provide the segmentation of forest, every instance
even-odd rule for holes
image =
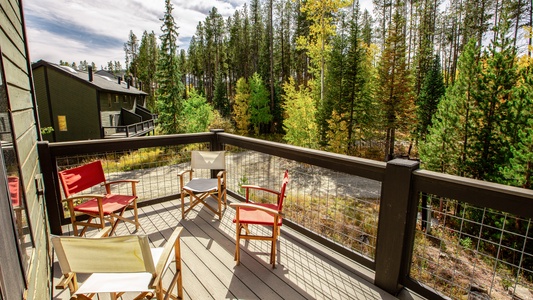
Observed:
[[[161,134],[204,131],[213,126],[241,134],[279,140],[294,145],[386,161],[398,157],[420,159],[423,168],[446,173],[518,186],[530,189],[533,154],[533,97],[531,63],[531,45],[532,1],[521,0],[373,0],[373,11],[361,10],[358,1],[340,0],[252,0],[228,18],[223,18],[216,8],[211,9],[204,21],[199,22],[187,49],[178,49],[179,21],[172,17],[173,4],[166,0],[161,37],[145,30],[139,38],[132,31],[124,44],[126,75],[149,95],[148,107],[158,113]],[[105,69],[114,73],[123,69],[119,62],[109,62]]]

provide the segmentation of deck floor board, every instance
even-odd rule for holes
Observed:
[[[363,299],[397,299],[367,281],[370,275],[361,266],[288,228],[283,226],[278,243],[277,267],[272,270],[269,260],[270,244],[263,241],[249,241],[241,242],[241,264],[237,267],[234,260],[235,240],[234,210],[228,206],[221,221],[210,211],[201,205],[197,206],[186,215],[185,219],[181,219],[180,199],[138,208],[141,227],[137,232],[132,224],[120,224],[117,228],[116,235],[137,234],[144,234],[149,236],[153,247],[162,247],[176,226],[182,226],[181,247],[184,294],[185,299]],[[54,289],[53,300],[69,299],[69,292]],[[59,265],[54,262],[54,286],[61,276]],[[257,226],[250,229],[259,234],[268,232],[268,228]],[[133,299],[134,295],[125,295],[122,299]],[[63,231],[70,232],[70,226],[65,226]],[[132,211],[127,211],[126,216],[133,217]],[[107,299],[106,294],[99,299]]]

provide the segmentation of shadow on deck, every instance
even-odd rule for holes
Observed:
[[[269,260],[269,243],[260,241],[246,241],[241,249],[241,264],[237,267],[234,261],[235,239],[235,227],[232,222],[235,211],[228,206],[221,221],[208,210],[200,205],[196,207],[182,221],[179,199],[139,208],[139,217],[142,227],[136,234],[147,234],[153,246],[163,246],[176,226],[184,226],[181,241],[184,295],[185,299],[364,299],[399,299],[372,285],[373,273],[354,262],[330,250],[287,227],[283,226],[279,240],[278,263],[276,269],[272,269]],[[117,235],[133,234],[134,225],[121,223],[117,229]],[[53,290],[53,299],[70,299],[68,290]],[[61,276],[59,265],[54,262],[54,287]],[[261,227],[255,227],[251,230],[268,230]],[[132,295],[123,299],[134,299]],[[69,227],[65,232],[71,231]]]

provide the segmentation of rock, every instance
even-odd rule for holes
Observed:
[[[533,295],[530,291],[530,290],[525,287],[518,285],[517,285],[514,290],[514,293],[512,288],[509,289],[510,294],[514,296],[513,297],[512,299],[521,300],[531,300],[533,299]]]
[[[487,288],[475,284],[470,286],[470,292],[468,295],[468,300],[489,300],[492,298],[488,295],[487,291],[488,292]]]
[[[488,294],[480,292],[479,292],[474,291],[470,292],[468,296],[468,300],[491,300],[491,298]]]

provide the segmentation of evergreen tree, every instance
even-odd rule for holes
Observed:
[[[158,88],[156,93],[157,99],[157,107],[159,115],[159,125],[164,134],[170,134],[182,132],[181,124],[187,122],[181,122],[181,116],[183,101],[182,97],[184,88],[179,71],[177,52],[177,48],[178,28],[172,15],[172,11],[173,7],[170,0],[165,0],[165,14],[162,20],[163,24],[161,28],[163,33],[160,38],[161,42],[157,71]]]
[[[215,83],[215,87],[213,100],[213,104],[215,108],[219,111],[222,117],[227,117],[230,113],[230,106],[226,91],[226,87],[222,72],[219,72],[216,77]]]
[[[150,109],[155,109],[155,91],[154,87],[156,83],[156,76],[158,56],[157,40],[154,32],[148,33],[144,31],[141,41],[137,58],[136,63],[138,70],[138,77],[142,84],[142,90],[148,94],[147,101],[147,107]]]
[[[436,56],[433,61],[431,68],[425,78],[417,103],[417,114],[418,120],[417,124],[418,126],[417,133],[419,139],[424,140],[432,123],[432,119],[437,109],[439,101],[445,92],[445,88],[442,73],[439,56]]]
[[[137,62],[137,58],[139,50],[139,42],[137,36],[130,30],[128,41],[125,43],[123,48],[125,53],[126,73],[130,76],[137,78],[138,74],[137,69],[138,69]]]
[[[385,126],[387,136],[385,142],[385,160],[387,161],[393,158],[395,149],[396,131],[409,132],[410,128],[413,124],[413,102],[412,83],[406,60],[406,52],[405,23],[403,7],[399,1],[397,1],[392,23],[390,27],[384,51],[381,60],[379,68],[379,86],[378,96],[382,102],[385,115]]]
[[[249,106],[250,116],[250,122],[254,129],[255,134],[261,133],[261,127],[268,124],[272,120],[272,116],[270,110],[269,99],[269,95],[268,91],[265,86],[262,79],[258,73],[254,73],[254,74],[250,79],[250,102]]]
[[[475,132],[477,137],[473,146],[476,154],[473,166],[473,177],[478,179],[496,181],[501,180],[500,168],[506,164],[510,157],[511,128],[509,124],[515,121],[509,119],[509,106],[514,88],[517,83],[517,66],[515,62],[515,51],[513,39],[509,37],[510,21],[503,10],[500,23],[495,29],[497,35],[483,55],[485,62],[480,73],[480,94],[476,102],[479,108],[475,116],[477,128]]]
[[[471,39],[461,56],[458,63],[458,76],[454,84],[447,89],[445,95],[438,105],[437,111],[434,117],[425,140],[420,141],[420,157],[426,169],[462,176],[468,176],[472,174],[471,169],[474,154],[472,150],[472,144],[474,140],[475,123],[473,115],[476,110],[476,102],[479,96],[478,75],[480,71],[480,65],[477,59],[479,54],[475,39]]]

